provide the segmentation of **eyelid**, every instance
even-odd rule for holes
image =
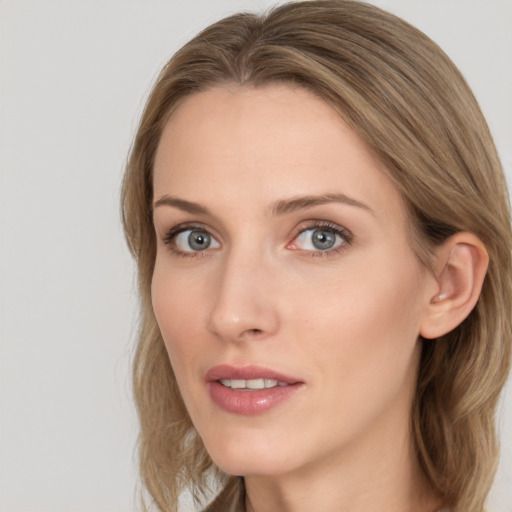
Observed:
[[[211,229],[199,223],[183,223],[172,227],[166,231],[161,241],[175,254],[182,257],[199,257],[204,256],[209,252],[218,248],[218,247],[207,248],[200,251],[186,251],[178,249],[174,243],[178,235],[187,231],[202,231],[208,234],[218,245],[220,248],[220,242],[217,236],[213,234]]]
[[[336,223],[324,220],[311,220],[301,222],[291,241],[287,244],[287,248],[298,251],[311,256],[327,256],[335,254],[346,249],[353,242],[353,235],[350,230]],[[331,231],[343,239],[343,243],[330,249],[322,250],[321,249],[311,250],[290,247],[305,231],[318,230],[322,230]]]
[[[333,255],[344,250],[352,243],[353,235],[351,231],[343,226],[333,222],[324,220],[312,220],[301,221],[295,229],[291,241],[286,244],[286,248],[311,256],[326,256]],[[176,225],[167,230],[162,238],[162,242],[176,255],[184,257],[199,257],[204,256],[212,250],[220,248],[221,244],[218,236],[212,232],[213,230],[201,223],[188,222]],[[331,231],[343,239],[342,243],[330,249],[304,249],[291,247],[292,245],[303,232],[316,229],[321,230]],[[203,231],[209,235],[219,246],[198,251],[184,251],[177,248],[173,242],[179,234],[189,230]]]

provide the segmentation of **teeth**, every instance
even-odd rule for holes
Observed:
[[[289,384],[283,382],[279,382],[273,379],[265,379],[261,378],[259,379],[251,379],[247,380],[237,379],[220,379],[220,383],[225,386],[234,389],[242,389],[259,390],[276,387],[277,386],[285,386]]]
[[[233,380],[232,379],[231,384],[232,389],[242,389],[246,387],[245,381],[243,380]]]
[[[248,380],[247,379],[245,388],[246,387],[249,389],[263,389],[265,388],[265,384],[264,379],[254,379],[252,380]]]

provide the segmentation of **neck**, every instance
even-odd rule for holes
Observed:
[[[324,457],[321,464],[312,464],[286,475],[247,476],[245,480],[246,492],[246,512],[309,512],[313,510],[321,510],[325,512],[389,512],[433,512],[440,508],[440,502],[423,473],[418,463],[408,426],[400,431],[396,431],[397,423],[393,422],[387,430],[381,425],[375,436],[370,433],[349,449],[331,455],[327,461]],[[401,425],[409,425],[406,421]]]

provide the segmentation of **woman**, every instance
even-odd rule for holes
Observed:
[[[496,469],[497,447],[494,420],[496,403],[510,366],[511,240],[508,198],[502,171],[489,131],[472,93],[452,63],[431,40],[401,20],[372,6],[347,0],[287,3],[262,17],[244,13],[215,23],[183,47],[164,68],[148,100],[127,167],[123,189],[123,217],[128,243],[138,265],[141,300],[141,329],[134,370],[134,387],[141,424],[140,461],[144,484],[160,510],[176,510],[180,493],[189,486],[200,502],[212,486],[221,492],[207,510],[288,511],[316,510],[329,511],[481,511]]]

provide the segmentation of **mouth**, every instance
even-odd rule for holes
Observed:
[[[228,365],[220,365],[209,370],[206,375],[206,382],[212,401],[223,410],[230,413],[249,416],[264,413],[290,399],[300,390],[304,388],[305,383],[299,379],[285,375],[268,368],[257,366],[250,366],[236,367]]]
[[[239,379],[220,379],[218,382],[224,386],[233,389],[250,391],[254,390],[271,389],[271,388],[288,386],[288,383],[279,381],[274,379],[268,379],[260,378],[258,379],[251,379],[247,380]]]

